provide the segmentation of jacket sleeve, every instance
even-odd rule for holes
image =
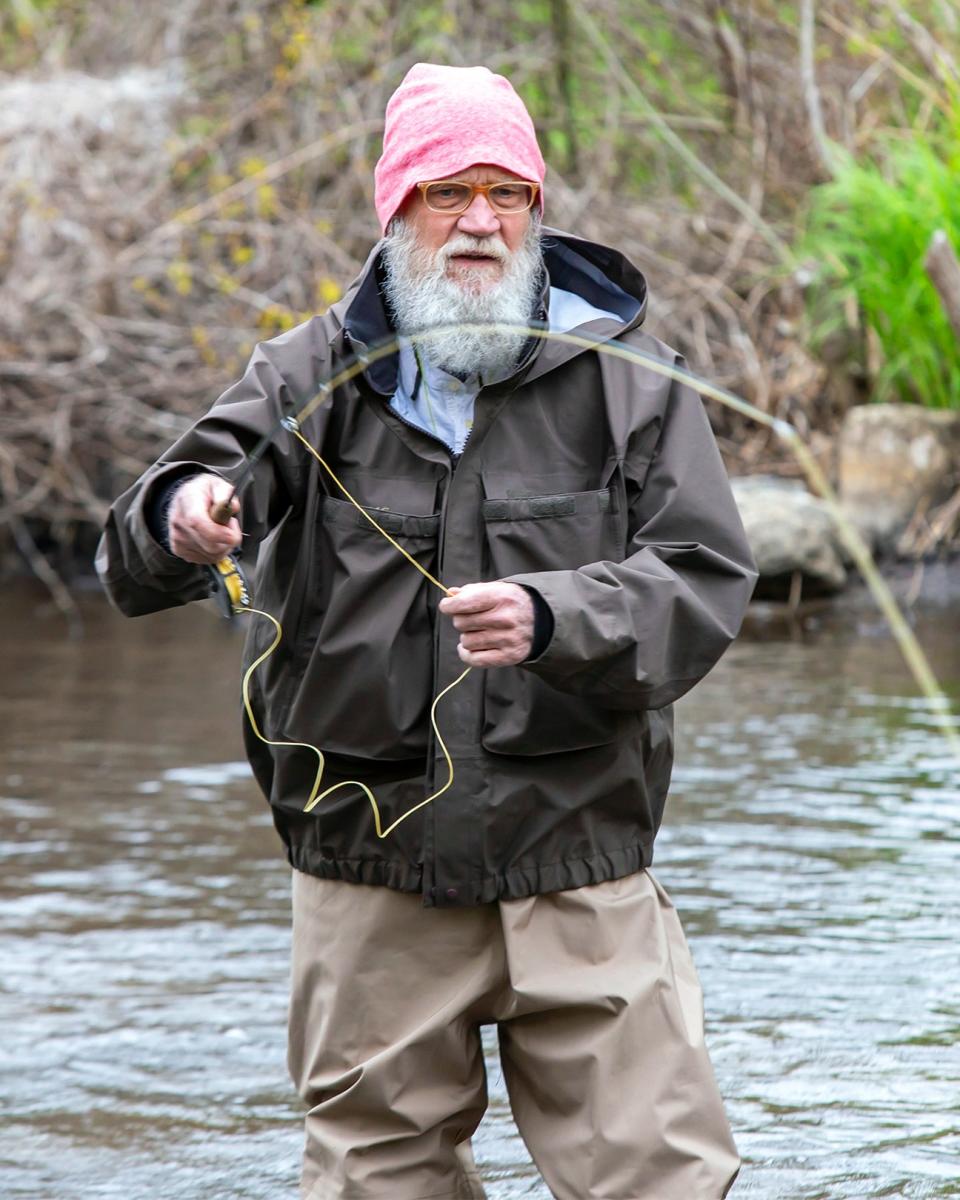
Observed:
[[[687,386],[674,382],[667,397],[659,439],[647,470],[627,456],[623,463],[628,503],[627,554],[622,562],[599,561],[580,568],[513,575],[509,581],[535,588],[549,605],[554,617],[554,635],[541,655],[521,665],[557,688],[613,708],[659,708],[679,698],[710,670],[739,631],[757,574],[725,471],[700,397]]]
[[[208,413],[197,422],[112,505],[96,555],[96,569],[112,602],[126,615],[135,616],[178,605],[210,594],[207,569],[174,557],[154,538],[149,517],[156,500],[175,480],[200,472],[211,472],[233,483],[244,468],[247,457],[264,435],[276,432],[241,496],[240,522],[244,532],[243,554],[248,557],[299,495],[303,447],[277,423],[284,414],[297,411],[313,397],[321,372],[321,343],[313,320],[255,348],[243,377],[220,397]],[[327,416],[325,404],[314,413],[303,434],[317,444]]]

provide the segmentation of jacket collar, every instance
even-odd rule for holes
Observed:
[[[600,344],[639,326],[645,317],[648,289],[643,274],[618,250],[543,226],[540,233],[546,269],[539,309],[532,324],[549,328],[549,290],[551,286],[580,297],[590,308],[610,314],[578,324],[566,331]],[[393,330],[383,299],[382,240],[373,247],[361,271],[341,301],[331,307],[331,316],[338,322],[344,351],[362,354],[392,337]],[[585,351],[584,347],[557,340],[532,337],[511,379],[539,377]],[[365,370],[366,379],[375,390],[385,396],[393,396],[398,384],[398,355],[394,354],[379,359]]]

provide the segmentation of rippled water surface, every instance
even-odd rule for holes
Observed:
[[[284,1065],[290,875],[267,811],[241,761],[236,636],[198,606],[128,623],[88,596],[83,639],[70,642],[40,592],[25,586],[3,594],[3,695],[0,703],[0,1196],[5,1200],[241,1200],[279,1200],[296,1195],[301,1116]],[[855,599],[802,635],[772,626],[733,647],[716,672],[679,706],[679,763],[655,869],[681,911],[705,988],[710,1045],[745,1166],[733,1196],[814,1198],[960,1196],[960,776],[870,604]],[[491,1200],[548,1199],[512,1124],[490,1040],[491,1107],[474,1143]],[[960,619],[956,604],[921,608],[916,627],[944,683],[960,697]]]

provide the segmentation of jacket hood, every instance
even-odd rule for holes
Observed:
[[[616,249],[543,226],[540,235],[546,273],[541,309],[531,324],[559,333],[571,333],[601,344],[641,325],[646,313],[648,289],[644,275],[626,256]],[[375,244],[361,271],[341,301],[330,308],[330,316],[337,324],[344,349],[361,353],[388,340],[393,330],[383,299],[382,242]],[[585,347],[561,341],[534,337],[516,372],[528,380],[542,375],[583,352]],[[372,364],[364,374],[375,390],[390,397],[397,387],[397,355],[389,355]]]

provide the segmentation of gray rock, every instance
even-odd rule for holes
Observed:
[[[891,550],[919,506],[932,507],[947,500],[960,484],[960,412],[926,409],[916,405],[894,404],[874,404],[852,407],[846,414],[838,442],[838,488],[843,509],[867,540],[880,551]]]
[[[768,596],[786,592],[794,575],[799,571],[803,577],[804,590],[825,593],[838,591],[845,586],[847,575],[833,517],[825,503],[808,492],[801,482],[768,476],[752,476],[732,480],[733,491],[760,574],[758,594]]]

